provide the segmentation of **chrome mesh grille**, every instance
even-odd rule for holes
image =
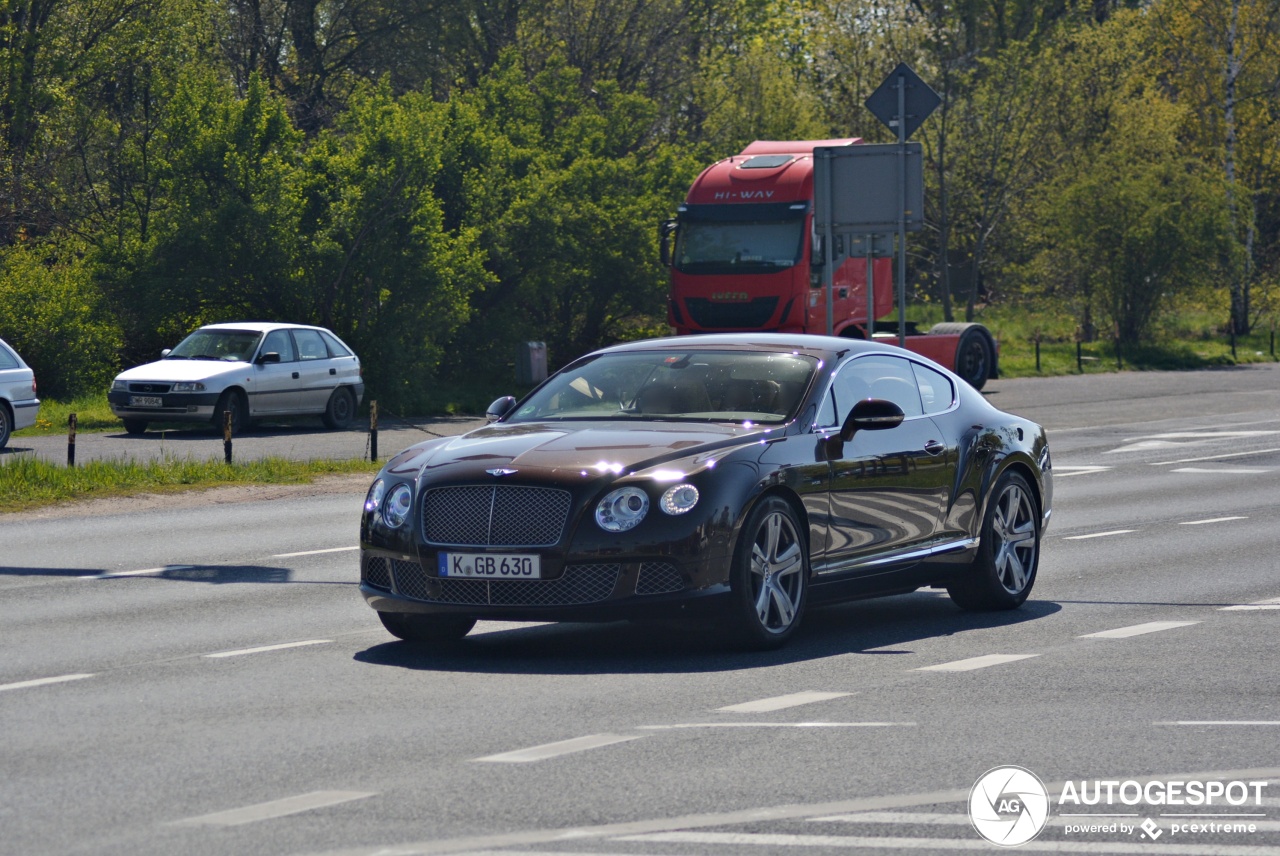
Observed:
[[[425,539],[433,545],[482,547],[551,546],[560,541],[572,502],[569,491],[547,488],[498,485],[494,486],[462,486],[431,489],[425,492],[423,504],[423,524]]]
[[[637,595],[649,595],[674,592],[682,590],[685,586],[685,582],[679,570],[674,565],[664,562],[646,562],[641,565],[638,576],[635,590]]]
[[[481,606],[488,605],[511,606],[554,606],[588,604],[605,600],[612,594],[621,570],[619,564],[592,564],[568,566],[560,578],[545,580],[511,580],[437,579],[426,575],[418,563],[395,560],[391,563],[397,591],[402,595],[426,602]]]

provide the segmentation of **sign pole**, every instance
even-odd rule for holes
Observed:
[[[823,251],[823,282],[826,301],[826,334],[829,336],[834,334],[834,303],[833,299],[834,261],[834,226],[832,222],[831,209],[832,178],[830,164],[830,151],[818,150],[821,179],[825,188],[823,212],[819,212],[824,224]]]
[[[875,233],[869,233],[867,237],[866,256],[866,303],[867,307],[866,326],[866,340],[872,340],[874,333],[875,302],[874,295],[874,275],[875,241],[876,237]]]
[[[898,245],[897,286],[897,295],[900,347],[906,348],[906,334],[905,301],[906,296],[905,277],[907,259],[906,244],[906,210],[907,202],[906,179],[906,94],[907,82],[905,74],[898,72],[897,77],[897,100],[898,104],[897,127],[899,158],[899,168],[898,172],[899,184],[898,225],[897,237]]]

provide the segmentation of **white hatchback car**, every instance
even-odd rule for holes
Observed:
[[[16,352],[0,338],[0,450],[6,446],[13,431],[28,427],[35,423],[40,402],[36,396],[36,381],[33,372]]]
[[[331,430],[348,429],[365,392],[359,359],[336,335],[324,328],[291,324],[251,322],[206,325],[193,332],[171,350],[162,351],[161,360],[129,369],[116,377],[108,394],[109,406],[130,434],[143,434],[149,422],[197,421],[222,426],[227,412],[231,415],[232,433],[239,433],[255,419],[266,417],[320,415]]]

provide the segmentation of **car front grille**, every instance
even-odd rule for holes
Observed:
[[[612,594],[621,570],[620,564],[584,564],[567,566],[560,578],[544,580],[488,580],[436,578],[427,576],[419,563],[399,560],[390,560],[375,558],[368,561],[364,575],[365,581],[373,586],[371,567],[380,560],[394,577],[395,590],[402,596],[433,603],[480,606],[559,606],[588,604],[604,601]]]
[[[128,390],[133,393],[162,394],[169,393],[173,384],[167,383],[136,383],[132,382],[128,384]]]
[[[668,562],[644,562],[640,567],[635,590],[637,595],[650,595],[675,592],[682,590],[685,586],[685,581],[678,568]]]
[[[427,543],[442,546],[492,547],[535,547],[553,545],[560,541],[572,502],[571,492],[559,489],[500,485],[493,485],[434,488],[424,492],[423,511],[423,529]]]

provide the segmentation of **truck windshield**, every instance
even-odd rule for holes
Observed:
[[[508,422],[528,422],[569,419],[778,423],[785,421],[797,407],[819,362],[813,357],[788,353],[725,351],[661,351],[613,353],[564,369],[522,404]]]
[[[683,272],[716,274],[737,273],[768,273],[795,266],[801,259],[804,220],[800,218],[783,220],[727,221],[681,219],[676,243],[675,266]]]

